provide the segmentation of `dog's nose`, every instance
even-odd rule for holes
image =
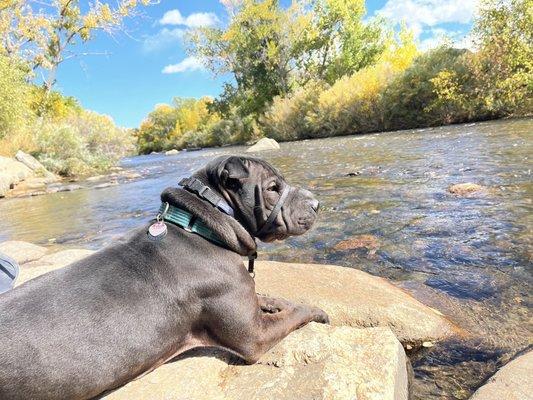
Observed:
[[[315,199],[314,198],[311,202],[311,206],[313,210],[317,213],[318,213],[320,205],[319,201]]]

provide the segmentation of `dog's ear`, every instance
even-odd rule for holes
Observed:
[[[225,186],[233,186],[239,183],[243,179],[249,177],[249,171],[248,167],[243,159],[236,156],[232,156],[227,158],[219,170],[219,174],[220,180]]]

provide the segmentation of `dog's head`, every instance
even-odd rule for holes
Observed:
[[[316,218],[319,207],[319,203],[309,191],[288,184],[280,173],[268,163],[263,160],[254,157],[240,156],[223,156],[212,161],[205,167],[210,183],[215,186],[233,208],[235,212],[235,216],[244,227],[252,234],[265,242],[284,239],[290,236],[301,235],[311,228]],[[272,222],[265,226],[269,216],[279,203],[284,191],[288,192],[282,200],[282,205]]]

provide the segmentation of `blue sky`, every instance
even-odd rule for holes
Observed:
[[[77,47],[76,51],[107,53],[70,59],[59,67],[57,88],[65,94],[78,98],[84,107],[111,116],[118,125],[135,128],[157,103],[169,103],[175,96],[190,97],[215,96],[220,93],[222,84],[228,77],[214,77],[202,68],[198,61],[187,57],[183,35],[188,28],[201,25],[222,24],[227,20],[224,7],[220,0],[205,0],[187,1],[161,0],[159,4],[144,8],[142,16],[126,22],[127,34],[117,34],[114,38],[101,33],[92,41]],[[469,47],[469,40],[465,37],[470,29],[477,0],[366,0],[368,15],[373,16],[379,13],[396,22],[404,21],[416,34],[422,48],[432,48],[445,35],[450,36],[460,47]]]

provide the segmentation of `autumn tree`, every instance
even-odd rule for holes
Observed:
[[[483,98],[486,107],[491,111],[494,116],[518,113],[531,113],[533,109],[533,0],[483,0],[480,5],[478,15],[475,21],[473,30],[475,43],[478,48],[478,52],[472,60],[472,68],[475,72],[478,83],[478,96]]]
[[[376,62],[380,55],[386,47],[387,41],[391,39],[392,30],[386,28],[384,20],[378,19],[363,21],[366,11],[364,0],[309,0],[300,5],[293,5],[292,9],[296,14],[297,29],[298,33],[295,37],[295,44],[297,56],[295,60],[301,84],[305,84],[309,80],[321,80],[331,84],[343,76],[351,74]]]
[[[227,84],[221,97],[217,102],[218,110],[227,115],[229,111],[228,104],[237,105],[239,115],[257,114],[263,111],[266,104],[275,96],[289,92],[290,54],[290,46],[286,32],[289,26],[286,13],[279,7],[278,0],[244,0],[239,4],[232,4],[230,11],[230,21],[228,27],[206,27],[197,29],[191,33],[192,47],[191,52],[203,59],[208,67],[216,74],[232,73],[236,84]]]
[[[59,65],[66,60],[89,53],[75,53],[74,44],[90,40],[96,31],[102,31],[110,34],[114,34],[123,27],[122,23],[126,17],[134,15],[139,4],[148,5],[152,0],[120,0],[113,5],[98,1],[90,4],[87,10],[82,9],[79,0],[0,0],[0,31],[1,51],[9,57],[19,57],[25,60],[33,71],[41,70],[45,91],[49,93],[56,82],[56,72]]]
[[[318,0],[294,1],[288,8],[282,8],[277,0],[244,0],[240,2],[226,1],[229,23],[226,27],[210,27],[197,29],[191,34],[192,46],[190,50],[195,56],[200,57],[215,74],[232,73],[235,83],[226,85],[221,97],[214,102],[218,111],[227,116],[236,110],[241,117],[262,114],[274,97],[288,94],[296,87],[304,84],[311,80],[321,80],[331,84],[341,77],[350,74],[375,62],[383,51],[388,31],[383,30],[377,22],[362,22],[366,11],[363,0]]]

